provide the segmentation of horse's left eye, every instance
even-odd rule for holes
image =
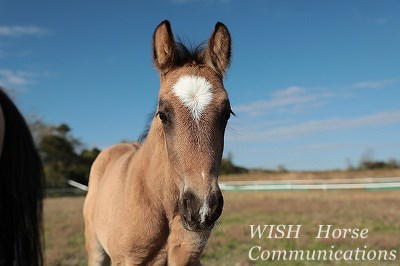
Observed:
[[[231,113],[230,115],[230,112],[226,112],[228,113],[225,113],[223,119],[225,120],[223,121],[228,121],[230,117]]]
[[[223,116],[224,121],[226,122],[230,119],[231,115],[231,114],[235,116],[235,113],[231,110],[227,111],[226,111]]]
[[[225,113],[223,117],[224,121],[226,121],[226,122],[230,119],[231,115],[231,114],[236,115],[230,110],[226,112]]]

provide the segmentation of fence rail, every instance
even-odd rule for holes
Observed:
[[[307,190],[339,190],[362,189],[372,190],[381,189],[400,189],[400,177],[373,178],[367,177],[368,178],[344,179],[329,179],[299,180],[279,180],[257,181],[232,181],[220,182],[220,188],[224,191],[274,191]]]
[[[88,191],[88,186],[82,184],[72,180],[68,180],[67,183],[70,185],[83,191]]]
[[[322,179],[300,180],[271,180],[249,181],[227,181],[219,183],[220,189],[224,191],[291,191],[324,190],[340,190],[363,189],[369,190],[390,189],[400,189],[400,177],[374,177],[376,178],[367,177],[365,178],[341,179]],[[72,180],[68,180],[68,184],[84,192],[88,190],[87,186],[79,183]],[[61,194],[63,189],[58,190]]]

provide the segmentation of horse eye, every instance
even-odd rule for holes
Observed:
[[[224,121],[226,122],[230,119],[231,115],[231,114],[235,116],[236,116],[234,112],[231,110],[230,110],[226,112],[223,117]]]
[[[224,117],[224,121],[228,121],[231,115],[230,111],[229,113],[228,111],[226,114],[225,112],[223,119]]]
[[[158,115],[160,119],[163,124],[166,124],[168,121],[166,114],[162,112],[158,112]]]

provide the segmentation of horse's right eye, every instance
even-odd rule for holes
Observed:
[[[158,112],[158,115],[160,119],[163,124],[166,124],[168,121],[166,114],[162,112]]]

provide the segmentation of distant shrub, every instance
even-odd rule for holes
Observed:
[[[285,173],[289,172],[284,165],[281,164],[277,166],[277,172],[281,173]]]
[[[221,175],[234,174],[247,173],[248,171],[248,169],[235,165],[232,160],[233,158],[232,154],[230,152],[227,157],[222,159],[221,163],[220,174]]]
[[[364,170],[383,169],[395,169],[400,167],[400,163],[395,160],[391,159],[386,162],[384,161],[362,161],[359,166],[359,169]]]
[[[380,160],[374,160],[374,150],[370,148],[365,151],[362,155],[360,162],[357,168],[355,169],[359,170],[363,170],[384,169],[393,169],[400,168],[400,161],[395,160],[397,159],[392,158],[386,161]]]

